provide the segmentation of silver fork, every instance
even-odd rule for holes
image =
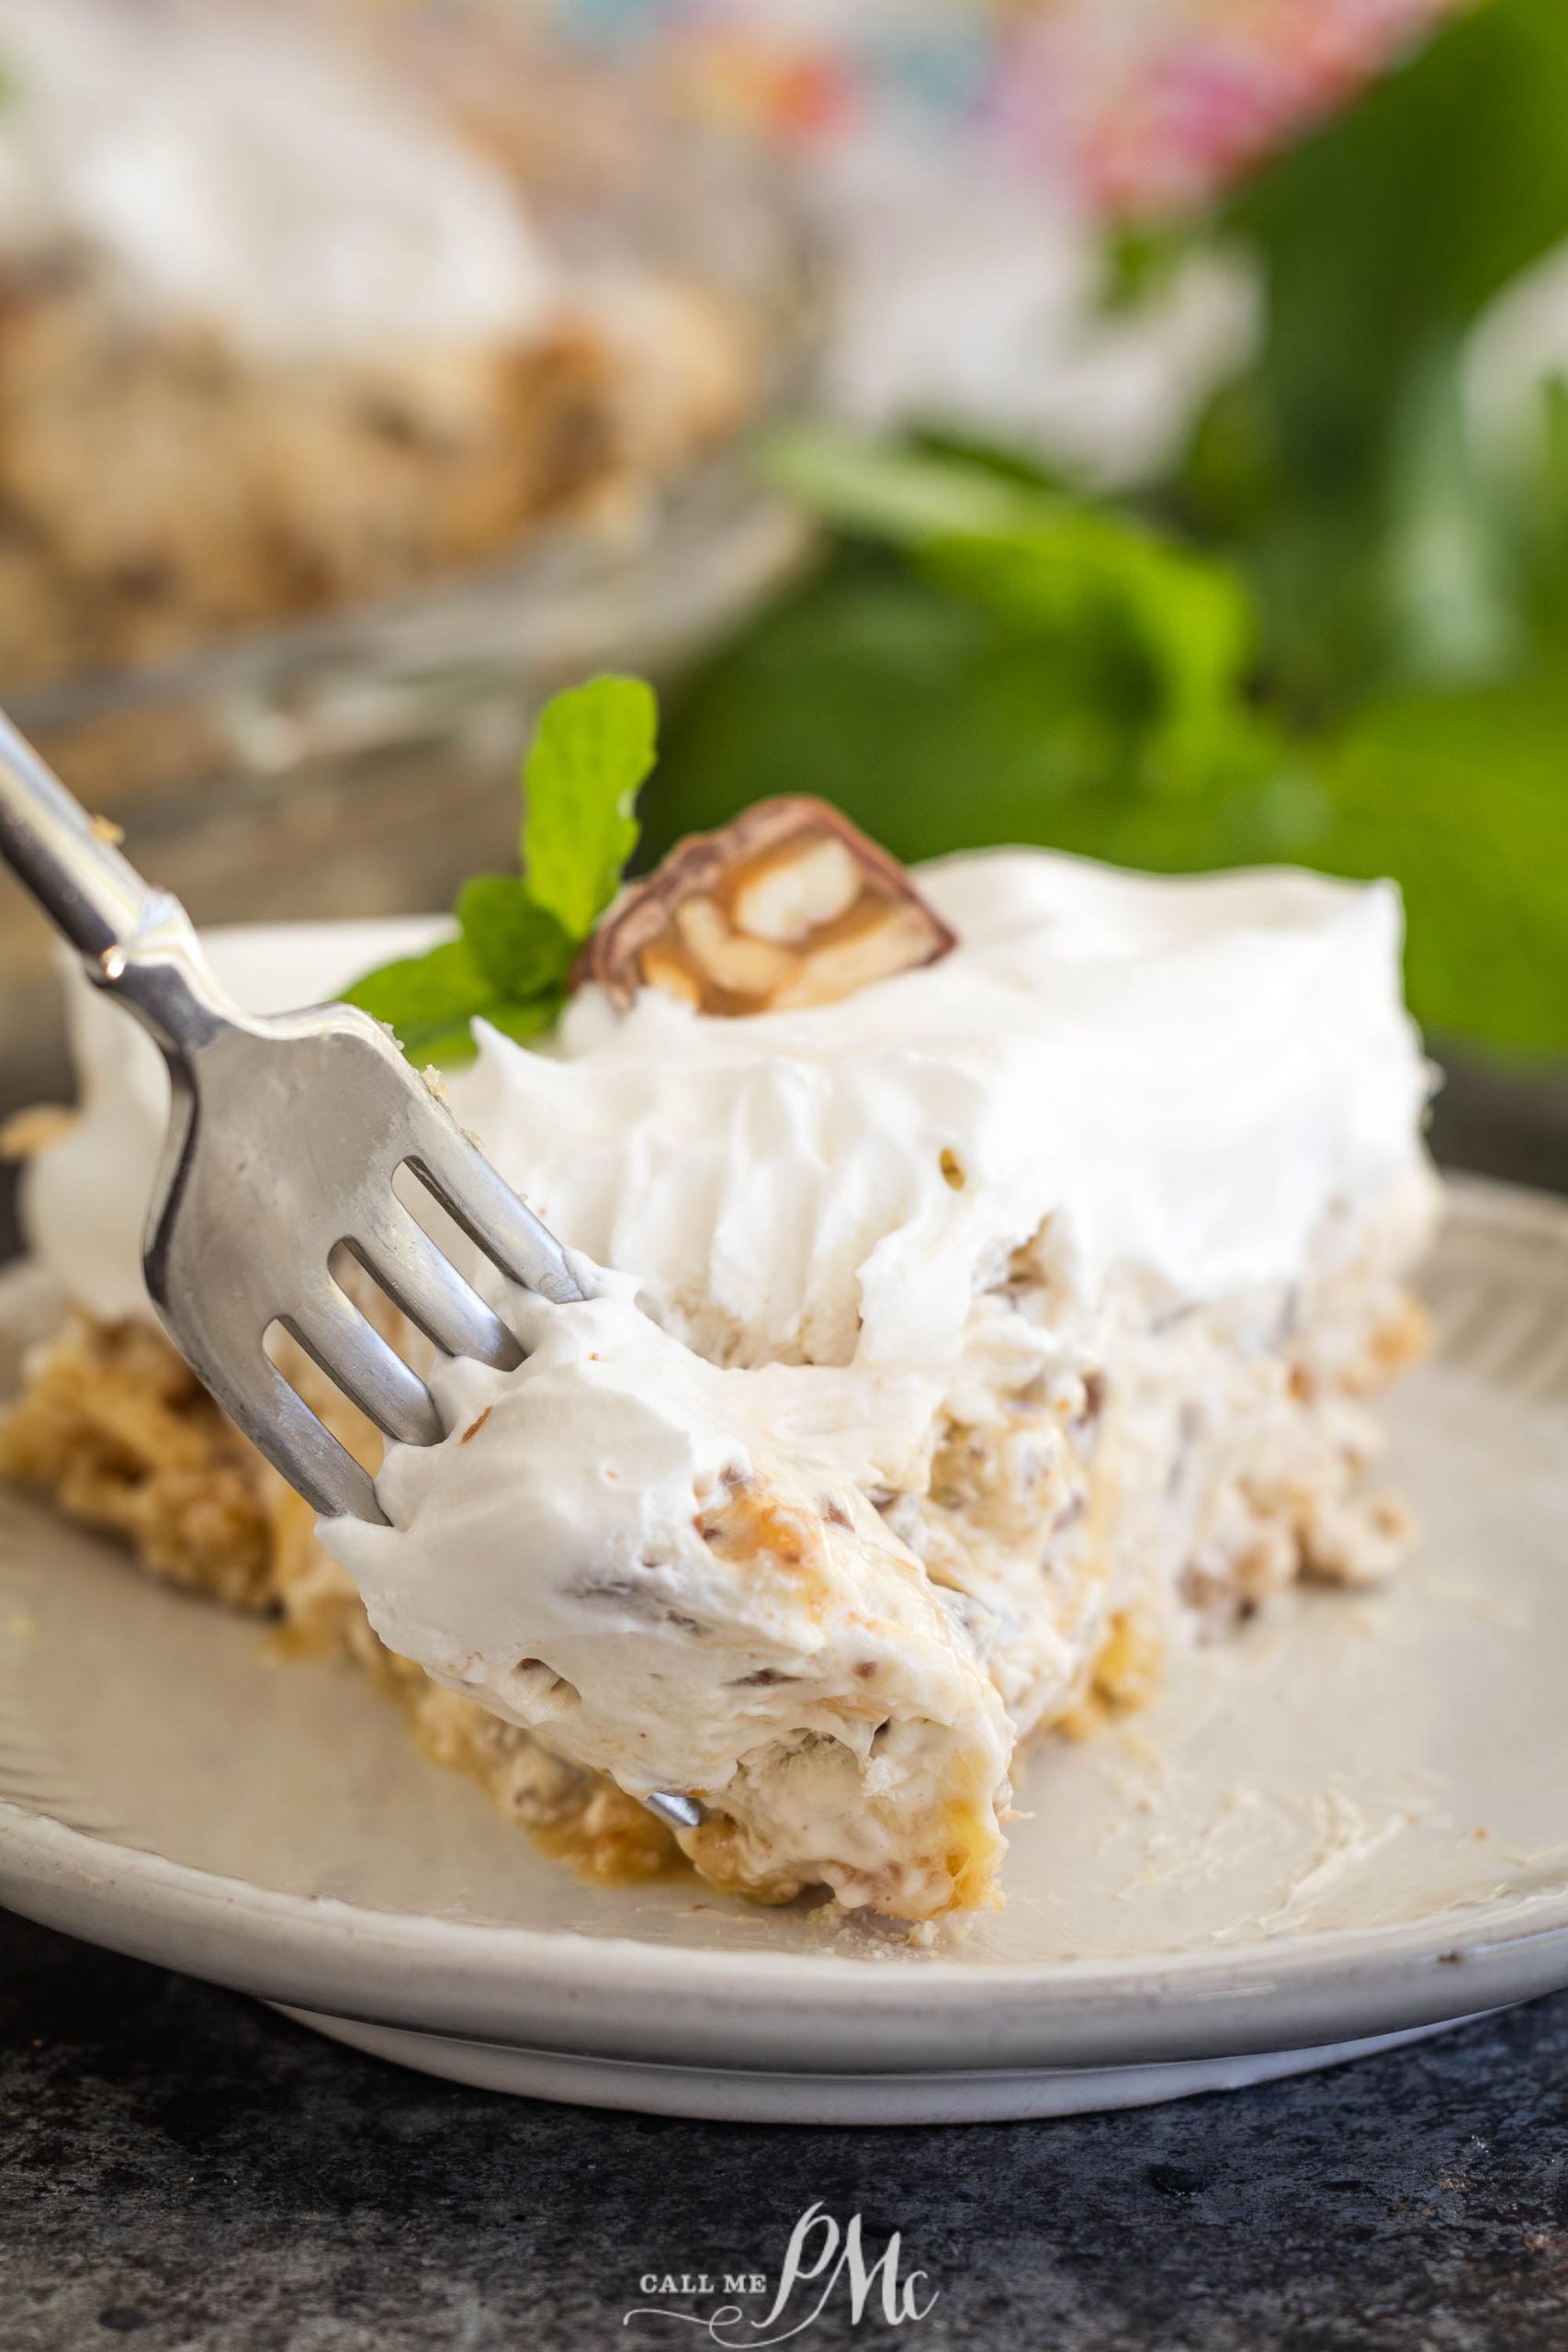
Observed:
[[[179,900],[147,885],[6,718],[0,713],[0,854],[82,958],[88,978],[135,1014],[159,1046],[170,1071],[174,1109],[149,1219],[143,1261],[148,1291],[173,1341],[224,1411],[319,1514],[385,1521],[371,1478],[289,1385],[265,1350],[267,1332],[278,1324],[390,1440],[434,1443],[446,1434],[430,1389],[355,1306],[336,1279],[332,1261],[346,1250],[439,1351],[508,1369],[522,1360],[515,1338],[430,1238],[394,1191],[393,1177],[406,1168],[481,1253],[508,1278],[559,1304],[584,1296],[561,1246],[502,1179],[374,1019],[342,1003],[264,1018],[244,1013],[219,988]],[[656,1794],[649,1805],[678,1826],[696,1826],[703,1809],[688,1795]]]

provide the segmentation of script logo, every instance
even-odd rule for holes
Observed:
[[[901,2233],[894,2232],[881,2256],[868,2267],[863,2246],[861,2216],[856,2212],[843,2229],[814,2202],[794,2225],[768,2312],[750,2319],[738,2302],[723,2302],[705,2313],[682,2312],[649,2303],[625,2313],[623,2321],[666,2319],[697,2327],[716,2346],[759,2352],[800,2335],[819,2319],[840,2288],[852,2324],[859,2325],[875,2292],[882,2321],[895,2328],[923,2320],[933,2307],[940,2290],[925,2291],[926,2273],[917,2269],[901,2276]],[[644,2295],[695,2294],[716,2291],[711,2279],[649,2272],[638,2283]],[[724,2293],[764,2294],[768,2289],[765,2273],[726,2274],[721,2283]]]

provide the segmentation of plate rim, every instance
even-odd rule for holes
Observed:
[[[908,2072],[1156,2064],[1256,2051],[1303,2048],[1454,2019],[1568,1984],[1568,1894],[1520,1897],[1393,1928],[1323,1931],[1233,1950],[1147,1959],[875,1965],[838,1956],[707,1951],[635,1939],[373,1911],[329,1898],[284,1894],[107,1842],[0,1803],[0,1898],[39,1923],[260,1997],[379,2025],[579,2054],[679,2064],[762,2066],[772,2071]]]
[[[0,1799],[0,1900],[25,1916],[123,1952],[286,2004],[392,2028],[625,2060],[781,2068],[780,2046],[795,2056],[782,2071],[894,2072],[1159,2064],[1254,2051],[1299,2049],[1452,2019],[1568,1984],[1568,1888],[1524,1891],[1393,1927],[1313,1931],[1167,1955],[962,1962],[921,1952],[888,1966],[831,1953],[711,1951],[609,1935],[376,1910],[331,1897],[286,1894],[76,1830],[26,1806]],[[1468,1174],[1444,1182],[1457,1216],[1568,1248],[1568,1199]],[[38,1272],[25,1261],[0,1272],[0,1317],[38,1289]]]

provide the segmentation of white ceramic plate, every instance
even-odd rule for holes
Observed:
[[[1147,1712],[1083,1746],[1044,1743],[1024,1765],[1004,1911],[933,1951],[817,1913],[756,1911],[686,1883],[618,1892],[585,1888],[493,1813],[475,1788],[423,1762],[393,1712],[346,1668],[276,1660],[256,1626],[168,1592],[26,1499],[0,1496],[0,1897],[35,1918],[282,2003],[347,2040],[468,2082],[666,2111],[855,2122],[998,2116],[1122,2103],[1290,2071],[1568,1984],[1568,1203],[1464,1182],[1427,1283],[1440,1336],[1439,1357],[1396,1393],[1393,1472],[1423,1512],[1427,1541],[1401,1580],[1378,1596],[1301,1592],[1238,1637],[1187,1663]],[[47,1308],[35,1278],[0,1282],[0,1339],[12,1354]]]

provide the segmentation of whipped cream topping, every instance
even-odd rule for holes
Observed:
[[[1416,1160],[1427,1074],[1400,993],[1400,904],[1392,886],[1356,888],[1286,870],[1173,881],[1136,876],[1042,853],[999,851],[951,857],[922,869],[919,885],[962,943],[953,955],[830,1006],[732,1020],[707,1018],[649,990],[622,1017],[592,989],[573,1001],[552,1057],[485,1035],[464,1111],[502,1169],[569,1244],[637,1277],[644,1303],[660,1322],[714,1360],[955,1365],[976,1294],[1003,1279],[1009,1257],[1051,1216],[1070,1241],[1079,1283],[1091,1296],[1112,1266],[1131,1263],[1194,1299],[1292,1278],[1327,1207],[1367,1205]]]
[[[725,1816],[716,1873],[783,1893],[826,1882],[849,1904],[870,1902],[919,1917],[981,1898],[1003,1844],[998,1825],[1013,1736],[971,1630],[965,1597],[937,1586],[878,1517],[863,1488],[909,1476],[931,1408],[919,1384],[809,1366],[722,1371],[696,1357],[639,1314],[626,1282],[589,1272],[605,1292],[566,1308],[513,1291],[506,1308],[527,1354],[518,1370],[502,1374],[472,1362],[442,1365],[433,1382],[450,1435],[436,1448],[391,1448],[377,1485],[391,1525],[323,1521],[322,1542],[355,1578],[379,1636],[434,1677],[642,1798],[658,1790],[697,1791]]]
[[[0,232],[8,248],[25,252],[67,237],[107,257],[128,298],[160,312],[215,323],[239,345],[272,356],[358,357],[388,349],[415,351],[424,338],[482,345],[535,332],[554,300],[549,267],[507,180],[405,94],[378,85],[367,69],[266,15],[175,0],[129,8],[97,0],[0,0],[0,58],[9,85],[0,118]]]
[[[1086,1294],[1122,1264],[1197,1299],[1295,1278],[1312,1233],[1330,1208],[1362,1211],[1423,1160],[1418,1131],[1429,1077],[1400,993],[1400,902],[1392,886],[1353,887],[1285,870],[1174,880],[1133,876],[1043,852],[995,850],[936,861],[918,878],[962,944],[942,961],[829,1006],[731,1021],[706,1018],[651,992],[620,1016],[592,989],[574,1001],[552,1051],[535,1053],[482,1029],[479,1061],[451,1080],[452,1103],[505,1174],[568,1245],[635,1277],[642,1303],[660,1324],[716,1362],[895,1364],[955,1379],[974,1301],[1048,1216]],[[73,972],[69,989],[84,1116],[28,1170],[23,1206],[33,1247],[72,1297],[100,1316],[144,1312],[140,1238],[167,1102],[162,1062],[128,1018]],[[328,995],[374,963],[441,936],[439,922],[238,929],[208,936],[218,977],[250,1010],[278,1010]]]

